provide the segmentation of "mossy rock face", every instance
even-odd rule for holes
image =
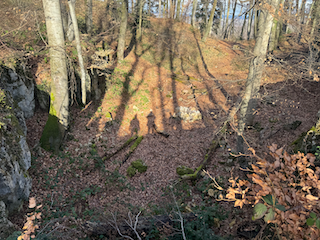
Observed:
[[[132,177],[137,173],[137,169],[130,165],[127,170],[127,176]]]
[[[194,172],[194,170],[185,166],[179,166],[178,168],[177,166],[176,173],[180,176],[182,176],[188,174],[193,174]]]
[[[142,173],[147,171],[147,165],[140,159],[137,160],[132,162],[131,164],[133,168],[137,169],[139,173]]]

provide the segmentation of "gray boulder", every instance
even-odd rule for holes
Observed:
[[[2,86],[6,91],[10,92],[14,100],[22,110],[25,118],[29,118],[33,116],[35,108],[35,103],[34,84],[33,79],[27,75],[27,72],[23,70],[23,67],[17,65],[15,69],[12,69],[5,66],[0,66],[0,81]]]

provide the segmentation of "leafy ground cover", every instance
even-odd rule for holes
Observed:
[[[241,210],[233,207],[233,203],[216,201],[220,192],[211,186],[212,180],[204,174],[199,180],[192,182],[180,182],[176,170],[181,165],[195,170],[202,161],[213,137],[214,130],[223,122],[229,111],[238,99],[239,92],[243,90],[248,71],[248,62],[253,42],[236,42],[208,39],[205,44],[201,42],[199,32],[191,29],[189,25],[161,19],[150,19],[151,25],[144,32],[141,42],[136,44],[122,63],[112,67],[110,75],[99,79],[100,88],[105,90],[101,100],[91,102],[84,108],[74,105],[71,110],[71,122],[70,133],[59,156],[46,152],[33,151],[32,167],[30,171],[33,181],[32,195],[41,206],[42,218],[40,228],[42,238],[52,236],[58,239],[94,239],[94,236],[88,236],[81,227],[85,220],[98,221],[107,221],[117,211],[119,220],[124,219],[129,211],[136,215],[140,210],[144,216],[151,215],[172,214],[176,212],[177,206],[185,213],[192,211],[197,213],[204,222],[191,223],[185,227],[191,239],[201,239],[220,238],[217,236],[240,238],[237,229],[252,218],[252,206],[245,206]],[[268,152],[267,146],[273,143],[291,150],[291,144],[301,133],[309,130],[316,120],[317,104],[320,99],[317,93],[318,81],[302,81],[294,76],[294,71],[281,70],[278,65],[270,62],[263,77],[261,92],[261,101],[256,113],[255,126],[246,130],[246,139],[252,148],[258,153]],[[240,164],[232,155],[235,151],[236,146],[235,142],[236,136],[234,129],[228,128],[215,155],[209,162],[206,169],[218,182],[222,188],[227,189],[229,176],[244,176],[239,169]],[[49,68],[49,56],[44,52],[29,58],[29,65],[38,85],[50,83]],[[47,117],[44,112],[38,111],[33,118],[27,120],[29,146],[34,147],[40,138]],[[200,111],[203,119],[193,122],[185,121],[176,117],[176,107],[194,108]],[[182,239],[180,233],[170,229],[156,228],[145,236],[149,239]],[[131,137],[136,134],[144,138],[126,161],[129,148],[124,149],[107,160],[103,159],[115,152]],[[127,170],[131,163],[139,159],[148,167],[145,172],[137,172],[131,177],[127,177]],[[88,55],[98,49],[102,42],[84,42]],[[12,221],[22,228],[25,221],[23,212],[13,217]],[[285,38],[276,56],[291,51]],[[70,44],[67,48],[71,61],[77,61],[73,56],[74,49]],[[110,47],[114,46],[114,40],[107,36],[104,40]],[[296,121],[302,122],[297,128],[285,127]],[[155,132],[154,123],[158,130],[167,133],[168,137]],[[131,43],[131,37],[128,33],[127,46]],[[295,50],[300,51],[304,50],[303,45]]]

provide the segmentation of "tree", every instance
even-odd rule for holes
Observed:
[[[205,42],[209,34],[212,27],[213,21],[214,16],[217,4],[217,2],[219,1],[215,0],[214,1],[211,12],[210,17],[205,29],[203,36],[202,41]]]
[[[86,103],[86,76],[83,59],[82,54],[80,39],[79,31],[78,26],[75,10],[75,4],[76,0],[68,0],[69,7],[73,25],[75,35],[76,45],[78,56],[80,70],[81,76],[81,82],[82,102],[84,106]]]
[[[127,12],[128,0],[122,0],[121,5],[121,19],[119,37],[118,42],[117,55],[118,61],[120,61],[124,59],[125,43],[126,32],[127,24]]]
[[[193,7],[192,12],[191,23],[192,27],[196,28],[195,27],[195,16],[197,5],[197,0],[193,0]]]
[[[138,16],[139,16],[138,28],[137,35],[136,39],[139,41],[141,40],[142,34],[142,18],[143,10],[143,6],[145,2],[145,0],[137,0],[139,1],[138,6],[139,6],[138,10],[139,10]]]
[[[181,8],[180,10],[181,6],[181,0],[178,0],[177,3],[176,19],[178,21],[180,21],[180,14]]]
[[[92,0],[86,0],[87,5],[86,18],[85,17],[86,21],[86,31],[90,36],[92,33]]]
[[[40,138],[41,147],[47,150],[52,150],[56,152],[58,151],[60,147],[68,127],[69,111],[68,77],[67,70],[64,38],[59,0],[43,0],[44,11],[46,22],[47,34],[49,43],[50,65],[52,82],[51,87],[51,95],[49,117],[44,128],[41,139]]]
[[[238,152],[243,152],[243,134],[245,125],[252,125],[253,123],[254,113],[257,103],[258,92],[260,87],[260,83],[264,67],[264,58],[265,60],[268,45],[268,41],[270,36],[271,28],[273,21],[273,16],[275,12],[279,0],[266,0],[262,2],[261,10],[259,18],[258,34],[256,38],[256,42],[253,53],[253,57],[250,62],[249,72],[246,84],[246,86],[240,109],[238,125],[238,135],[237,148]]]

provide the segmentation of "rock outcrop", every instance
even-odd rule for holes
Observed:
[[[28,147],[25,134],[27,129],[25,124],[24,115],[18,105],[13,100],[10,93],[0,88],[0,230],[0,239],[4,239],[5,236],[12,227],[9,221],[6,220],[6,215],[19,210],[22,205],[23,200],[27,200],[29,196],[31,187],[31,179],[28,174],[28,170],[31,165],[31,154]]]
[[[35,103],[34,82],[30,75],[28,76],[27,72],[23,70],[23,67],[17,65],[15,69],[12,69],[5,66],[0,66],[0,79],[1,85],[5,90],[9,92],[14,100],[22,110],[25,118],[29,118],[33,116],[35,109]]]

